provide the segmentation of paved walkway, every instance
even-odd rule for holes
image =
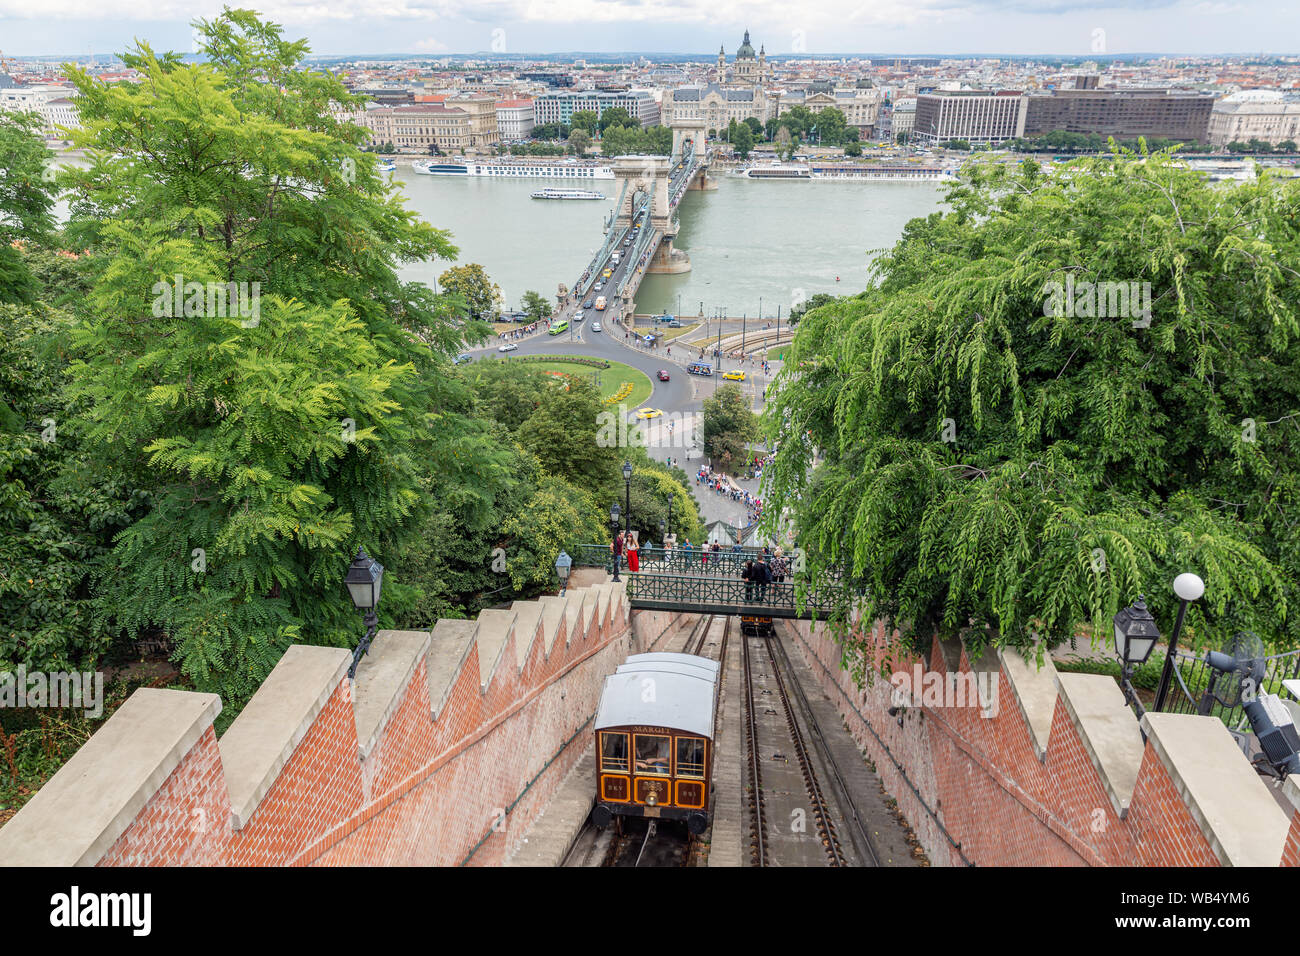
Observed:
[[[710,846],[707,864],[711,867],[739,867],[751,865],[751,856],[748,850],[748,818],[744,798],[744,742],[742,725],[743,689],[740,656],[741,649],[738,622],[735,622],[728,644],[720,694],[715,745],[714,792],[714,815],[710,836]]]
[[[588,745],[581,758],[565,778],[556,794],[532,826],[520,847],[505,861],[504,866],[558,867],[567,855],[589,814],[594,802],[595,760],[593,743]]]

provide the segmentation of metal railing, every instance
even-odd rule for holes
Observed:
[[[642,571],[724,575],[739,574],[747,560],[755,560],[763,555],[763,548],[744,546],[739,552],[729,549],[716,552],[694,548],[690,549],[680,546],[668,551],[660,547],[638,549],[638,565]],[[582,544],[576,547],[573,562],[577,566],[610,567],[611,553],[609,545]]]
[[[841,592],[835,587],[812,588],[802,582],[757,584],[731,577],[628,573],[626,577],[626,594],[632,607],[678,610],[690,613],[736,613],[787,618],[826,618],[843,605]]]
[[[1219,672],[1209,666],[1203,653],[1177,650],[1172,671],[1174,678],[1161,712],[1218,716],[1229,729],[1238,729],[1247,723],[1240,701],[1232,707],[1225,707],[1208,693]],[[1278,694],[1284,696],[1288,693],[1283,686],[1282,680],[1300,678],[1300,649],[1265,657],[1265,676],[1256,690],[1257,694]]]

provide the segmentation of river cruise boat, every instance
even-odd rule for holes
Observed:
[[[734,174],[743,178],[758,179],[793,180],[811,180],[811,168],[805,165],[791,164],[761,164],[747,167],[734,171]]]
[[[532,199],[557,200],[602,200],[606,198],[604,194],[597,191],[577,188],[553,187],[546,187],[530,194]]]
[[[584,163],[526,161],[522,162],[488,162],[416,160],[410,165],[417,174],[471,178],[550,178],[576,181],[611,180],[615,178],[612,166]]]
[[[814,180],[847,180],[893,182],[940,182],[955,179],[956,169],[937,166],[911,165],[866,165],[828,164],[811,166],[811,175]]]

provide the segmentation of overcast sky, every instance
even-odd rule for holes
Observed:
[[[1056,54],[1086,56],[1133,53],[1300,53],[1300,3],[1295,0],[1130,0],[1096,3],[1053,0],[765,0],[740,3],[733,0],[261,0],[241,0],[286,27],[289,37],[307,37],[314,53],[511,53],[655,51],[714,55],[721,43],[731,57],[748,27],[755,47],[765,43],[768,53]],[[219,0],[0,0],[0,50],[7,55],[78,55],[120,52],[138,36],[159,49],[190,50],[190,19],[219,12]]]

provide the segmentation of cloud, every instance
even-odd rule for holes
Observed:
[[[415,43],[413,49],[418,52],[445,52],[450,49],[446,44],[434,37],[429,37]]]

